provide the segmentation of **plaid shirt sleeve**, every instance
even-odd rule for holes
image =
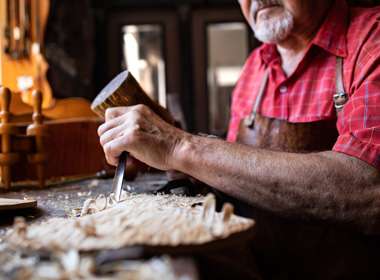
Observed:
[[[372,165],[380,170],[380,29],[372,35],[370,42],[365,44],[366,45],[360,53],[357,62],[357,68],[350,91],[350,98],[343,110],[338,116],[338,125],[339,137],[333,149],[335,151],[344,153],[348,155],[356,157]]]

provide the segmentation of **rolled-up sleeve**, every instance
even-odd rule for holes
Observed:
[[[363,58],[358,60],[356,75],[355,74],[353,86],[350,90],[350,98],[343,110],[338,116],[338,126],[339,136],[333,150],[339,152],[356,157],[366,162],[380,170],[380,56],[380,48],[376,46],[370,49],[365,50]]]

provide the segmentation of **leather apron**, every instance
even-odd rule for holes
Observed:
[[[257,97],[254,103],[251,114],[240,122],[239,133],[238,132],[237,142],[249,145],[257,148],[296,153],[304,153],[331,150],[337,140],[338,134],[336,126],[336,119],[306,123],[290,123],[286,121],[261,116],[258,111],[265,93],[267,84],[269,77],[269,69],[267,69],[262,80]],[[348,96],[345,92],[343,82],[343,59],[337,56],[336,65],[336,93],[332,96],[336,111],[339,112],[348,100]]]
[[[292,219],[283,218],[245,204],[239,201],[237,207],[240,214],[254,218],[257,223],[257,233],[253,246],[255,256],[264,279],[321,279],[325,280],[334,279],[375,279],[380,275],[373,271],[371,255],[368,250],[367,237],[352,233],[338,227],[321,223]],[[305,153],[331,150],[338,137],[336,125],[336,119],[306,123],[292,123],[282,120],[265,117],[257,113],[264,94],[269,75],[269,70],[265,74],[250,116],[241,121],[238,136],[238,142],[244,144],[263,149],[296,153]],[[337,58],[336,75],[336,94],[332,96],[337,111],[341,110],[348,97],[344,92],[343,81],[343,63],[341,58]]]

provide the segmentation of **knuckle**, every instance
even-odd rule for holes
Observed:
[[[100,137],[103,133],[104,129],[104,124],[103,124],[99,126],[97,130],[98,137],[99,135]]]
[[[144,110],[145,106],[146,105],[140,104],[139,104],[135,106],[135,111],[140,112],[142,112]]]
[[[103,146],[107,143],[106,138],[103,134],[100,138],[100,142],[101,146]]]
[[[115,108],[108,108],[107,110],[106,108],[105,115],[105,119],[107,120],[112,119],[115,113]]]
[[[128,117],[128,121],[132,124],[134,124],[138,122],[140,118],[140,114],[137,112],[131,112],[130,116]]]
[[[136,125],[141,126],[142,126],[144,118],[142,113],[138,112],[132,112],[126,121],[127,123],[128,121],[128,126],[132,131]]]
[[[147,114],[151,111],[149,109],[146,105],[140,104],[138,105],[136,105],[136,111],[140,113],[141,114]]]
[[[114,107],[112,108],[108,108],[105,112],[105,117],[106,121],[108,121],[117,117],[120,115],[122,115],[127,109],[124,107]]]

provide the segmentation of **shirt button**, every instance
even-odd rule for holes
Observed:
[[[286,93],[288,89],[287,90],[287,86],[281,86],[279,90],[280,90],[281,93]]]

